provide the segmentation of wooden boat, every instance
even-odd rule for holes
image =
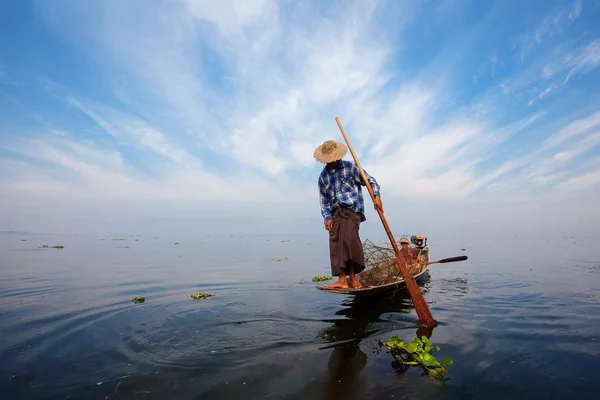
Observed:
[[[324,286],[315,286],[319,290],[332,293],[366,297],[392,293],[392,292],[406,288],[405,280],[400,276],[400,271],[396,272],[397,278],[378,285],[369,284],[370,278],[374,272],[375,267],[367,265],[367,269],[356,275],[363,286],[358,289],[350,288],[328,288]],[[420,271],[413,276],[418,283],[424,279],[428,272],[429,266],[429,249],[426,245],[426,239],[421,236],[412,236],[411,239],[413,246],[411,246],[417,254],[418,259],[421,265]],[[375,249],[387,251],[389,256],[390,248],[386,248],[374,245],[367,240],[363,246],[370,250]],[[398,268],[394,265],[388,263],[384,268],[389,271],[389,268]],[[367,254],[367,264],[369,263],[369,254]]]
[[[373,286],[367,286],[363,284],[363,287],[356,289],[350,287],[346,289],[338,288],[327,288],[323,286],[316,286],[317,289],[326,292],[358,296],[366,296],[364,297],[386,294],[402,289],[406,287],[405,283],[403,279],[396,280],[397,281],[381,285]],[[427,265],[417,274],[413,275],[418,284],[421,279],[422,279],[429,269],[429,265]],[[357,274],[357,276],[361,274]]]

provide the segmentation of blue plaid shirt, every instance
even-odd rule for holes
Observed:
[[[350,161],[340,160],[340,163],[333,172],[325,165],[319,177],[318,184],[321,209],[321,213],[325,222],[332,219],[332,211],[340,205],[340,204],[353,211],[361,214],[361,221],[365,221],[364,210],[364,203],[361,186],[366,186],[359,171],[358,167],[355,163]],[[376,180],[372,177],[363,169],[376,197],[380,195],[380,188]]]

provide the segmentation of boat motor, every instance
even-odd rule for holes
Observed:
[[[411,243],[413,244],[418,248],[422,248],[426,246],[427,240],[428,239],[423,236],[411,236]]]

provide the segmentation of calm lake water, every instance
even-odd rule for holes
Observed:
[[[397,375],[391,364],[392,356],[377,344],[395,335],[408,342],[414,338],[419,322],[407,293],[372,301],[318,291],[310,280],[314,275],[330,275],[326,234],[313,237],[264,237],[217,236],[186,237],[0,235],[0,395],[1,399],[228,399],[291,399],[488,398],[594,398],[600,378],[600,238],[429,238],[431,260],[466,254],[469,261],[433,265],[421,289],[438,324],[430,339],[442,349],[434,355],[440,359],[447,355],[454,361],[445,384],[436,383],[413,370]],[[214,294],[210,299],[192,300],[189,295],[198,291]],[[146,303],[136,305],[131,300],[138,295],[146,296]],[[64,249],[39,249],[43,245],[65,245]]]

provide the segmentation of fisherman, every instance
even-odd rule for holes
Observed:
[[[314,156],[317,161],[326,164],[320,174],[318,181],[321,214],[324,220],[325,228],[329,233],[330,256],[332,275],[338,277],[338,282],[324,286],[328,288],[348,288],[347,274],[353,288],[363,287],[355,275],[365,270],[365,264],[363,248],[359,235],[359,224],[367,219],[364,214],[364,203],[361,185],[365,186],[357,165],[351,161],[341,160],[347,154],[347,146],[338,142],[327,140],[314,151]],[[383,212],[380,196],[380,188],[376,180],[363,170],[374,192],[374,208]]]
[[[401,246],[400,253],[403,257],[405,261],[405,265],[408,267],[412,274],[416,274],[416,273],[420,272],[421,267],[416,253],[414,249],[409,246],[409,240],[405,237],[401,237],[400,242]]]

